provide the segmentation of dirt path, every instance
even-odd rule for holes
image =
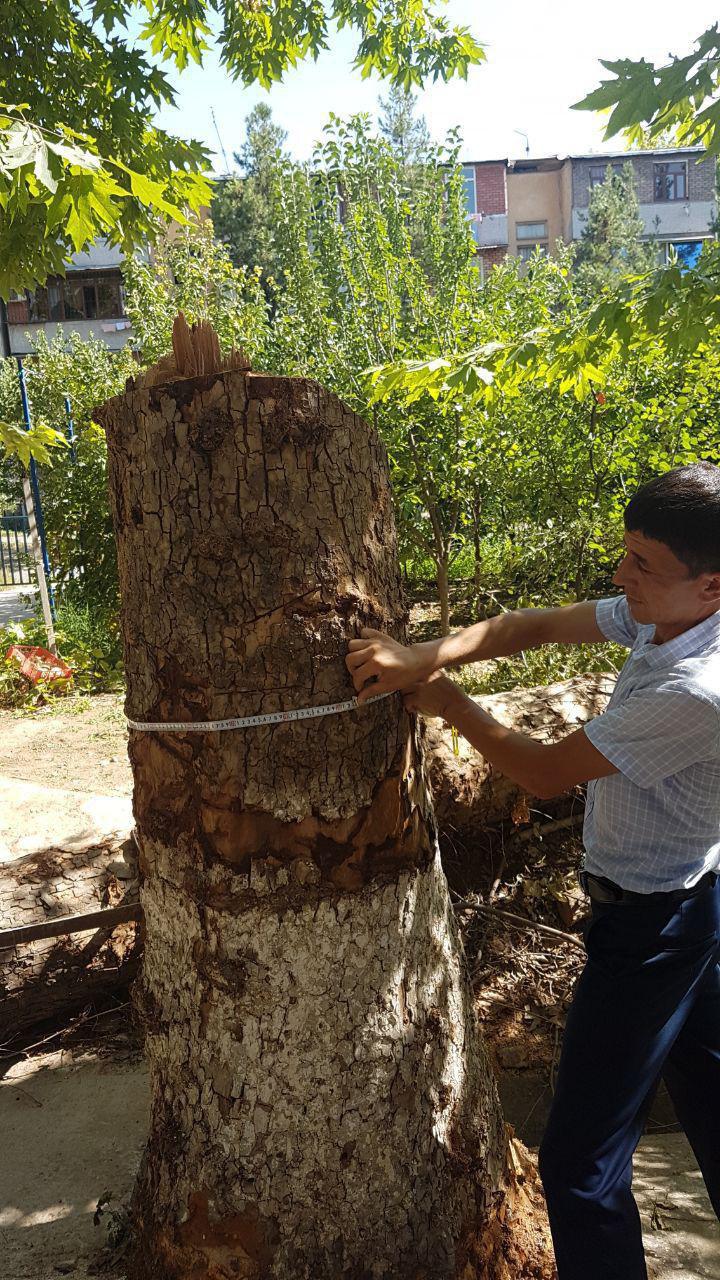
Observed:
[[[69,790],[100,793],[107,795],[129,795],[133,786],[127,753],[127,735],[121,694],[103,694],[91,698],[78,696],[31,713],[25,712],[0,711],[0,774],[7,777]]]
[[[59,1274],[82,1280],[88,1275],[87,1265],[105,1243],[103,1223],[96,1227],[92,1220],[99,1199],[108,1194],[120,1200],[131,1188],[147,1126],[148,1098],[145,1067],[136,1060],[107,1060],[90,1055],[57,1052],[14,1065],[0,1084],[0,1119],[5,1157],[0,1164],[0,1280],[58,1280]],[[121,1269],[102,1273],[109,1278],[124,1275]]]

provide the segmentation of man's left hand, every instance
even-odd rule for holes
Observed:
[[[405,692],[404,705],[407,710],[420,713],[429,717],[440,717],[447,720],[451,720],[453,712],[464,698],[462,691],[454,682],[442,673],[436,673],[429,680],[413,686]]]

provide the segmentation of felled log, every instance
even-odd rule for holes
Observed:
[[[124,994],[138,970],[141,954],[139,926],[132,922],[104,924],[94,930],[24,942],[0,950],[0,1039],[7,1049],[20,1042],[34,1026],[113,995]],[[0,884],[0,920],[4,929],[32,925],[119,904],[136,904],[138,900],[134,844],[130,838],[122,842],[110,841],[79,850],[57,848],[31,853],[6,866]]]
[[[522,812],[528,800],[531,808],[534,800],[516,784],[496,770],[463,739],[459,738],[459,756],[454,756],[450,731],[438,720],[427,721],[427,764],[439,829],[466,836],[510,819],[512,813]],[[611,673],[580,676],[548,686],[521,689],[474,699],[478,704],[509,728],[528,734],[544,742],[553,742],[573,731],[604,710],[616,679]],[[542,810],[554,815],[568,805],[570,792],[551,800],[542,800]]]

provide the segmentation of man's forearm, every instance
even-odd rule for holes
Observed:
[[[590,643],[603,639],[596,620],[596,601],[586,601],[577,604],[545,609],[524,609],[507,612],[465,628],[451,635],[413,646],[418,652],[418,660],[425,668],[424,679],[443,667],[451,667],[509,655],[548,643]]]
[[[477,623],[452,634],[418,646],[426,651],[428,658],[432,663],[431,671],[513,654],[543,644],[543,616],[553,611],[547,610],[528,609],[508,612]]]
[[[442,714],[488,762],[531,794],[543,798],[552,797],[578,783],[617,772],[615,766],[594,747],[583,730],[577,730],[558,742],[548,744],[506,727],[480,707],[448,679],[445,683],[447,692]]]

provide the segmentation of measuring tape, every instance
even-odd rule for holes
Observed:
[[[266,726],[323,717],[358,709],[358,698],[354,697],[345,701],[294,710],[275,712],[243,717],[201,722],[140,722],[127,718],[128,727],[138,732],[210,732]],[[369,697],[360,706],[367,706],[393,695],[390,692]]]

